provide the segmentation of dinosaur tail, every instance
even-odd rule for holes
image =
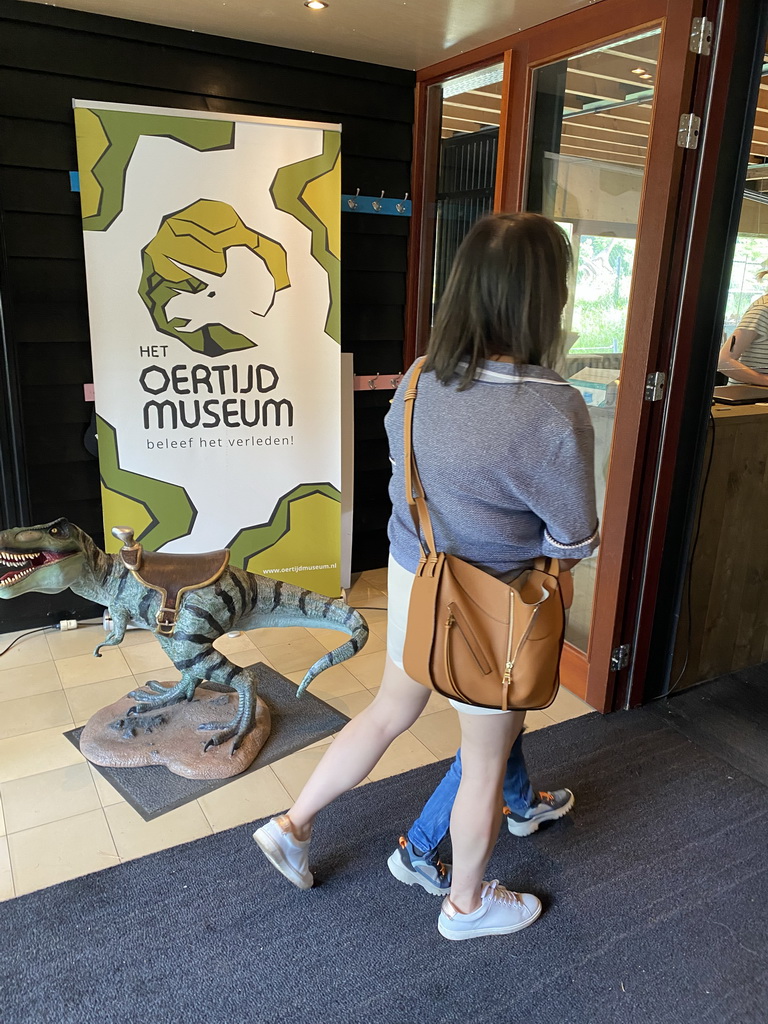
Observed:
[[[297,691],[297,697],[301,696],[309,685],[319,673],[352,657],[364,646],[368,638],[368,626],[362,615],[356,610],[339,601],[332,604],[320,621],[306,624],[344,631],[350,635],[350,639],[342,645],[329,652],[308,670]]]

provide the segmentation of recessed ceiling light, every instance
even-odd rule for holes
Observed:
[[[306,0],[304,6],[312,10],[321,10],[328,7],[330,5],[322,0]]]

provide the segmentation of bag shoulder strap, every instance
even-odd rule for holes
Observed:
[[[423,557],[436,558],[437,554],[433,530],[424,492],[412,447],[413,413],[419,379],[424,363],[423,359],[414,367],[404,398],[404,467],[406,498],[410,508]],[[425,551],[421,538],[422,530],[429,551]]]

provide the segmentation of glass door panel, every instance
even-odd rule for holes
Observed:
[[[537,68],[533,75],[533,114],[529,147],[526,210],[545,214],[560,223],[570,237],[574,256],[574,273],[564,317],[566,352],[561,372],[584,395],[595,431],[596,450],[595,471],[599,514],[604,505],[628,313],[661,36],[659,28],[639,33]],[[598,554],[579,563],[575,570],[575,598],[565,639],[574,647],[586,653],[591,628]]]
[[[445,286],[456,251],[468,230],[477,219],[493,209],[497,169],[497,162],[504,68],[502,62],[491,66],[454,77],[432,87],[440,96],[440,136],[435,203],[435,249],[431,297],[433,313]]]
[[[758,101],[752,132],[749,157],[736,245],[731,268],[727,302],[723,326],[723,339],[730,337],[751,303],[766,292],[765,282],[757,276],[768,268],[768,49],[765,50]]]

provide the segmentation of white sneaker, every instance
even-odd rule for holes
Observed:
[[[308,868],[308,855],[310,840],[300,841],[293,834],[290,821],[286,814],[271,819],[253,834],[253,838],[267,858],[288,880],[301,889],[310,889],[315,880]]]
[[[499,884],[498,880],[483,883],[481,893],[481,907],[470,913],[462,913],[453,905],[448,896],[443,902],[438,921],[438,929],[441,935],[450,940],[461,940],[490,935],[508,934],[522,929],[534,923],[542,911],[542,905],[536,896],[526,893],[519,893],[508,890]]]

